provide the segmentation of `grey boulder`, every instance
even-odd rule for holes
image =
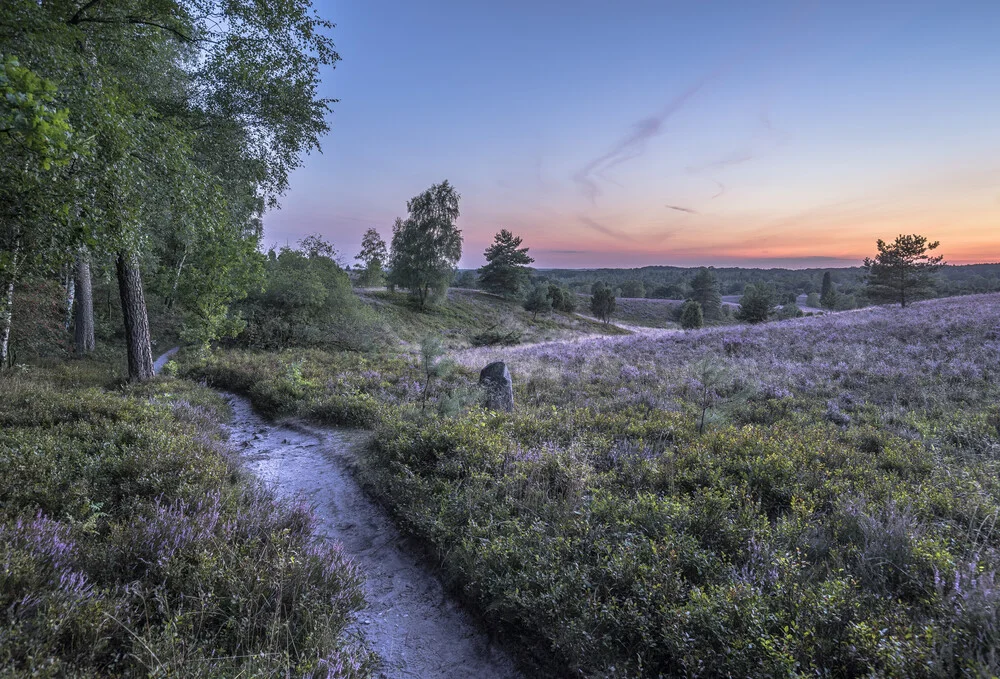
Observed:
[[[504,362],[500,361],[491,363],[481,370],[479,383],[485,393],[485,404],[487,408],[495,410],[512,411],[514,406],[512,382],[510,371]]]

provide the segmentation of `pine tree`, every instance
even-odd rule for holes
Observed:
[[[833,285],[831,273],[828,271],[824,273],[822,282],[820,298],[820,303],[824,308],[833,309],[837,306],[838,297],[837,292]]]
[[[681,307],[680,320],[680,324],[683,329],[697,329],[703,327],[704,321],[702,307],[697,301],[688,299]]]
[[[721,297],[720,288],[717,278],[712,270],[702,267],[691,281],[693,300],[700,304],[705,318],[710,319],[718,319],[721,315]]]
[[[591,298],[591,311],[596,317],[606,323],[610,321],[610,316],[614,313],[616,306],[616,298],[613,290],[603,284],[595,284],[594,291]]]
[[[534,261],[528,254],[528,247],[521,248],[522,239],[504,229],[496,234],[494,242],[485,251],[486,265],[479,269],[479,284],[482,289],[510,298],[519,297],[529,281],[530,273],[529,265]]]
[[[741,300],[736,319],[750,323],[758,323],[767,321],[775,305],[775,291],[771,285],[763,283],[753,283],[747,285]]]
[[[933,285],[932,275],[944,265],[943,256],[932,256],[927,253],[939,247],[939,241],[929,242],[925,236],[914,235],[899,235],[891,245],[880,239],[877,242],[878,253],[875,258],[865,258],[864,265],[867,271],[866,281],[869,294],[873,298],[899,302],[902,307],[915,298],[927,292]]]

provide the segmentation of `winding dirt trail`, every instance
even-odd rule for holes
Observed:
[[[359,430],[311,427],[298,422],[270,423],[257,414],[247,398],[222,391],[230,403],[234,417],[226,427],[232,445],[240,452],[248,468],[284,498],[305,498],[315,509],[317,535],[340,543],[364,572],[367,608],[359,613],[354,628],[386,662],[381,676],[390,679],[522,679],[512,659],[444,589],[436,576],[420,561],[419,550],[398,531],[387,513],[367,496],[353,476],[351,468],[357,451],[368,442],[370,434]],[[171,349],[157,359],[154,371],[158,373],[178,348]]]
[[[358,431],[307,427],[298,423],[269,423],[255,413],[246,398],[226,393],[233,409],[233,422],[228,426],[231,442],[242,452],[248,467],[284,497],[303,497],[316,507],[317,532],[326,539],[339,541],[365,573],[367,608],[359,614],[357,629],[386,661],[385,677],[506,679],[520,677],[512,661],[442,587],[441,583],[414,555],[415,551],[381,507],[372,502],[354,479],[351,470],[354,451],[367,443],[369,434]]]

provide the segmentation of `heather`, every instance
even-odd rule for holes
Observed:
[[[359,403],[370,403],[368,423],[379,433],[359,472],[402,524],[437,550],[445,577],[549,671],[593,676],[988,676],[1000,671],[996,570],[1000,559],[998,470],[1000,298],[975,296],[758,325],[457,352],[455,368],[424,398],[419,356],[355,359],[323,353],[214,355],[195,372],[272,396],[280,388],[285,411],[335,422]],[[510,415],[480,410],[471,387],[480,366],[502,356],[512,368],[518,406]]]
[[[197,676],[212,677],[297,675],[343,677],[370,676],[371,658],[344,634],[351,615],[362,606],[360,574],[338,547],[314,539],[309,507],[279,501],[244,472],[224,442],[217,422],[228,413],[224,401],[212,392],[188,382],[162,379],[140,387],[117,387],[105,365],[83,360],[73,364],[26,368],[0,379],[0,590],[0,665],[12,676]]]

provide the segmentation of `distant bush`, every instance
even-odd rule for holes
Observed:
[[[474,334],[470,339],[470,343],[474,346],[509,346],[518,344],[522,341],[523,332],[518,323],[510,316],[504,316],[481,332]]]
[[[701,305],[696,301],[692,300],[688,300],[681,306],[679,320],[680,324],[683,329],[695,329],[703,327],[704,323],[704,319]]]
[[[576,294],[573,292],[554,283],[548,283],[547,297],[551,300],[552,308],[558,311],[570,313],[576,311]]]
[[[794,302],[790,302],[783,305],[778,312],[778,318],[784,320],[794,318],[803,317],[803,312]]]
[[[760,283],[762,284],[748,284],[745,289],[736,316],[738,320],[750,323],[759,323],[767,321],[775,305],[775,298],[776,294],[772,285]]]
[[[552,300],[548,295],[548,287],[541,285],[537,285],[532,290],[523,304],[525,310],[531,313],[534,320],[539,313],[546,314],[552,311],[553,305]]]

